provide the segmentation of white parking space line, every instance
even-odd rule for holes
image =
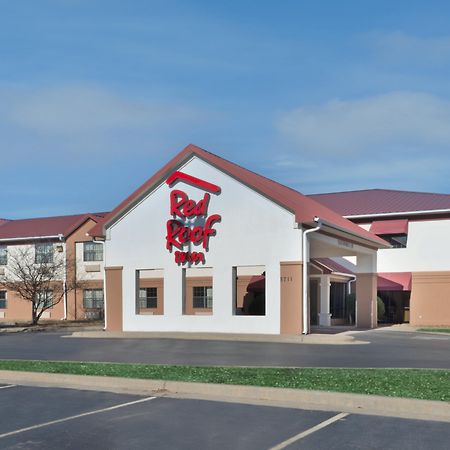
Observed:
[[[343,418],[347,417],[350,413],[340,413],[335,416],[331,417],[331,418],[324,421],[315,426],[308,429],[290,438],[271,448],[270,450],[281,450],[303,438],[314,433],[315,432],[326,427]]]
[[[16,385],[6,385],[4,386],[0,386],[0,389],[5,389],[9,388],[16,387]]]
[[[114,410],[122,408],[141,403],[151,401],[157,397],[148,397],[146,398],[109,407],[92,411],[71,416],[35,425],[23,428],[13,431],[1,434],[0,433],[0,438],[4,438],[10,436],[36,429],[72,420],[92,415]]]

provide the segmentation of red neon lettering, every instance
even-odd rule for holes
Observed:
[[[210,198],[209,194],[205,192],[204,196],[200,201],[196,202],[190,199],[186,193],[180,190],[173,190],[170,195],[170,215],[179,217],[183,218],[195,216],[206,216]]]
[[[204,253],[200,252],[184,252],[176,251],[175,254],[175,262],[178,264],[184,264],[188,262],[191,262],[196,264],[201,263],[199,262],[205,263],[205,258]]]
[[[187,195],[182,191],[178,190],[173,190],[170,195],[170,215],[175,215],[180,217],[184,217],[184,216],[180,209],[188,199]]]
[[[170,214],[173,218],[168,220],[166,224],[166,247],[171,253],[174,247],[180,250],[175,251],[174,257],[177,264],[193,263],[197,264],[201,262],[205,264],[205,256],[203,252],[187,252],[183,251],[184,246],[190,243],[197,245],[202,244],[202,248],[208,251],[210,237],[215,235],[216,231],[213,227],[214,224],[221,221],[221,216],[215,213],[207,218],[210,198],[210,193],[205,193],[202,199],[197,202],[189,198],[187,194],[180,190],[173,190],[170,194]],[[197,225],[192,228],[176,218],[187,219],[194,217],[206,217],[204,226]]]

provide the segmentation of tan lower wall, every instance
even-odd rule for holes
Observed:
[[[356,279],[356,326],[364,328],[375,328],[377,325],[377,273],[358,273]]]
[[[85,289],[104,289],[104,284],[102,280],[91,280],[87,281],[82,281],[82,289],[73,290],[68,293],[67,308],[67,320],[83,320],[88,318],[86,314],[87,312],[84,307],[83,298],[84,298],[83,291]]]
[[[106,301],[107,331],[122,331],[123,327],[122,304],[123,300],[122,281],[122,277],[123,267],[105,267],[106,287],[106,293],[107,297]]]
[[[157,308],[141,308],[139,313],[142,314],[164,315],[164,278],[144,278],[139,281],[140,288],[151,288],[153,287],[157,289]]]
[[[7,303],[5,309],[0,309],[0,322],[23,322],[32,320],[32,306],[30,301],[23,299],[15,293],[7,290]],[[61,320],[64,316],[64,308],[63,299],[59,303],[45,311],[41,317],[41,320]]]
[[[204,287],[213,286],[213,277],[186,277],[186,294],[185,303],[184,314],[188,315],[203,314],[212,314],[212,308],[193,308],[193,286],[200,286]]]
[[[298,334],[302,333],[302,263],[298,262],[282,262],[280,266],[280,334]]]
[[[416,272],[412,274],[412,284],[410,304],[410,324],[414,326],[437,326],[441,325],[450,326],[450,270],[443,272]]]

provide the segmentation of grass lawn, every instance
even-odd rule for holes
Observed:
[[[132,378],[243,385],[331,391],[446,401],[450,401],[450,370],[430,369],[362,369],[306,368],[302,369],[282,368],[206,367],[110,363],[36,361],[20,360],[0,360],[0,370],[8,370],[119,377]]]
[[[450,327],[421,327],[423,328],[418,328],[417,331],[431,332],[448,333],[450,334]]]

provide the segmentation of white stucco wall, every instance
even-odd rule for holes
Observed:
[[[14,278],[10,270],[11,265],[13,258],[17,258],[27,256],[28,260],[28,263],[34,263],[35,257],[35,244],[16,244],[14,245],[7,245],[8,258],[7,265],[0,265],[0,276],[4,276]],[[56,243],[52,243],[54,252],[53,256],[55,263],[63,260],[66,256],[66,244],[63,242],[58,242]],[[54,277],[55,281],[63,280],[63,270],[61,270],[60,273],[56,272]],[[62,247],[62,251],[57,250]],[[46,243],[44,242],[37,242],[40,243]]]
[[[301,230],[295,228],[295,219],[293,214],[198,158],[194,156],[181,170],[186,173],[221,186],[221,193],[217,195],[211,194],[208,215],[221,214],[222,222],[214,224],[217,234],[210,239],[209,252],[205,252],[207,267],[211,267],[213,275],[213,314],[209,316],[191,316],[182,314],[182,268],[175,263],[173,254],[166,249],[166,223],[169,218],[170,194],[171,189],[164,183],[118,222],[110,228],[106,245],[106,266],[123,266],[123,330],[184,331],[259,333],[280,333],[280,261],[301,261]],[[232,266],[266,266],[266,316],[233,316],[232,291]],[[164,269],[164,316],[135,315],[135,270],[153,268]],[[183,183],[178,183],[173,188],[183,190],[193,199],[197,201],[203,197],[204,191]],[[203,249],[194,247],[192,251]]]
[[[378,272],[408,272],[431,271],[446,271],[450,270],[450,220],[435,220],[413,221],[410,220],[408,226],[408,239],[406,248],[397,248],[380,250],[378,253],[378,261],[377,268]],[[363,224],[362,227],[366,229],[370,229],[370,224]]]
[[[84,261],[84,242],[78,242],[75,244],[76,258],[76,263],[77,279],[86,281],[93,280],[104,280],[104,261]],[[91,268],[100,269],[97,271],[89,271],[89,267]]]

